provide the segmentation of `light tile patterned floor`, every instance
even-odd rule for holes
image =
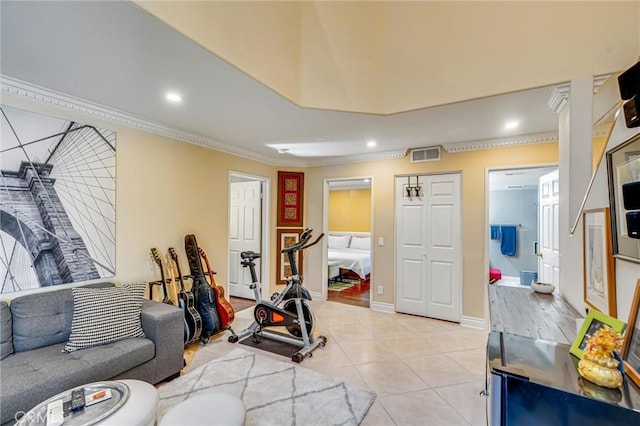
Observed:
[[[409,315],[380,313],[364,308],[331,302],[314,302],[311,305],[316,318],[316,335],[322,334],[328,338],[327,347],[316,350],[313,357],[305,359],[299,366],[318,371],[341,380],[368,387],[379,396],[362,423],[366,426],[389,425],[407,426],[420,425],[486,425],[486,398],[479,395],[484,386],[485,351],[488,332],[464,327],[457,324]],[[204,347],[196,345],[189,348],[185,354],[188,363],[185,372],[228,352],[237,346],[227,342],[228,332],[224,332]],[[233,329],[240,330],[252,322],[252,308],[237,313]],[[242,348],[281,360],[288,358],[243,346]]]

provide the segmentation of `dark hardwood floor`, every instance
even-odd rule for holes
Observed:
[[[255,301],[251,299],[239,298],[240,297],[230,296],[229,298],[229,302],[232,306],[234,310],[234,312],[238,312],[247,308],[251,307],[255,305]]]
[[[370,308],[370,279],[366,280],[362,280],[359,285],[354,285],[342,291],[328,291],[328,301],[329,301]]]

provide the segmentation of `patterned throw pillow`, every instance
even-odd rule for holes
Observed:
[[[121,287],[99,288],[73,288],[74,310],[69,340],[65,346],[64,351],[68,352],[129,338],[140,337],[145,337],[141,324],[141,311],[143,298],[146,288],[146,284],[128,284]]]

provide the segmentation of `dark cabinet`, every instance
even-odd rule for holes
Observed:
[[[603,388],[581,378],[577,371],[577,359],[569,353],[569,345],[550,341],[494,331],[489,334],[487,349],[487,413],[489,425],[505,425],[524,426],[528,425],[561,426],[608,426],[640,425],[640,390],[626,375],[622,388],[616,389]]]

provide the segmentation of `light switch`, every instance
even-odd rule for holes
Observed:
[[[378,246],[384,246],[384,237],[379,237],[378,240]]]

